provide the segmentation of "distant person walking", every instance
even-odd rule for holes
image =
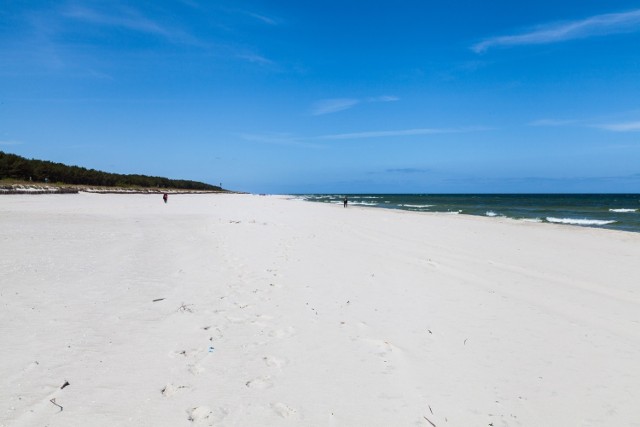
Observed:
[[[344,208],[347,208],[348,203],[348,199],[345,195],[343,202]]]
[[[163,195],[163,200],[165,204],[167,203],[168,199],[168,195],[169,194],[165,193]]]

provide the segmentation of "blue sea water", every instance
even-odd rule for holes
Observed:
[[[492,217],[506,217],[519,220],[604,228],[627,231],[640,232],[640,194],[450,194],[347,194],[349,204],[362,206],[423,212],[444,212]],[[328,203],[341,203],[346,195],[330,194],[297,195],[303,200]]]

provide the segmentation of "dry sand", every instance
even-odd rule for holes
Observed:
[[[0,426],[441,426],[640,426],[640,234],[475,217],[356,208],[247,195],[173,195],[166,206],[158,195],[80,195],[7,196],[0,198]]]

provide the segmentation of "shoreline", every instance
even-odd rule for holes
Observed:
[[[538,223],[548,223],[633,232],[640,232],[640,194],[482,194],[468,195],[456,194],[452,195],[442,194],[429,195],[417,194],[397,194],[385,195],[381,194],[355,195],[351,194],[348,206],[356,206],[427,213],[444,213],[452,215],[463,214],[477,217],[506,218],[518,221]],[[297,195],[293,197],[304,201],[342,205],[342,195]]]
[[[632,425],[639,421],[635,404],[640,393],[640,308],[639,235],[592,228],[546,226],[462,215],[417,215],[412,212],[377,209],[348,209],[328,204],[298,203],[283,196],[236,195],[181,195],[164,204],[158,197],[81,194],[73,198],[13,196],[0,203],[1,278],[0,345],[3,349],[0,367],[0,426],[155,425],[159,426],[254,425],[453,425]]]

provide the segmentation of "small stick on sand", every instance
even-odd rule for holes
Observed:
[[[60,412],[63,411],[63,407],[55,402],[55,398],[51,398],[53,399],[50,399],[50,402],[56,406],[58,406],[60,408]]]
[[[63,389],[71,384],[67,381],[65,381],[65,382],[61,387],[61,389]]]
[[[158,302],[163,300],[167,298],[157,298],[159,299],[155,299],[151,302]]]
[[[429,422],[433,427],[436,427],[436,425],[425,416],[422,417]]]

